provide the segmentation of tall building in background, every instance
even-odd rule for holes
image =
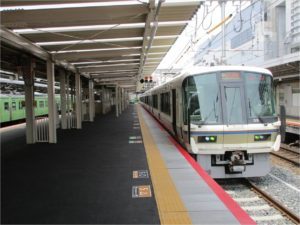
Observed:
[[[300,118],[300,88],[299,84],[300,70],[300,0],[268,0],[262,1],[258,0],[254,0],[248,7],[241,11],[237,11],[230,22],[226,24],[225,38],[226,42],[225,48],[227,65],[242,65],[259,66],[270,69],[272,71],[276,85],[277,106],[284,105],[288,116],[291,117]],[[221,31],[220,33],[210,38],[200,45],[194,57],[194,65],[205,66],[222,65],[221,57],[222,37]],[[228,1],[227,4],[232,3]]]

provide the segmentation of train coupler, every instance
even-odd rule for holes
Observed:
[[[227,166],[228,166],[228,170],[232,173],[241,173],[245,171],[246,169],[246,165],[244,152],[240,151],[235,151],[237,152],[232,152],[232,154],[230,158],[230,160]]]

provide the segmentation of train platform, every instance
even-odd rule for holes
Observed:
[[[300,135],[300,123],[299,119],[293,118],[287,118],[286,121],[286,132],[287,132],[295,134]]]
[[[27,145],[25,141],[24,126],[1,131],[1,223],[12,224],[20,223],[25,224],[194,224],[256,224],[225,192],[170,136],[144,109],[137,105],[132,105],[117,118],[113,114],[97,117],[94,123],[83,123],[83,129],[77,130],[58,130],[58,144],[41,144]]]

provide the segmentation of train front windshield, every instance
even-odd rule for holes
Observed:
[[[183,82],[184,91],[183,95],[185,108],[184,113],[184,120],[186,125],[188,120],[188,114],[191,123],[199,125],[206,124],[234,124],[257,123],[261,123],[274,121],[276,117],[274,102],[274,98],[272,86],[272,76],[249,72],[224,72],[220,73],[213,73],[197,75],[189,77]]]

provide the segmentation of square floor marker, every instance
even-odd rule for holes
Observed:
[[[132,140],[138,140],[143,138],[140,136],[129,136],[129,139]]]
[[[132,189],[132,198],[141,198],[152,197],[151,189],[150,185],[145,185],[141,186],[133,186]]]
[[[148,170],[136,170],[138,171],[133,171],[133,177],[134,179],[145,178],[149,178],[149,175]]]
[[[140,144],[144,142],[141,140],[129,140],[129,142],[127,143],[132,144]]]

